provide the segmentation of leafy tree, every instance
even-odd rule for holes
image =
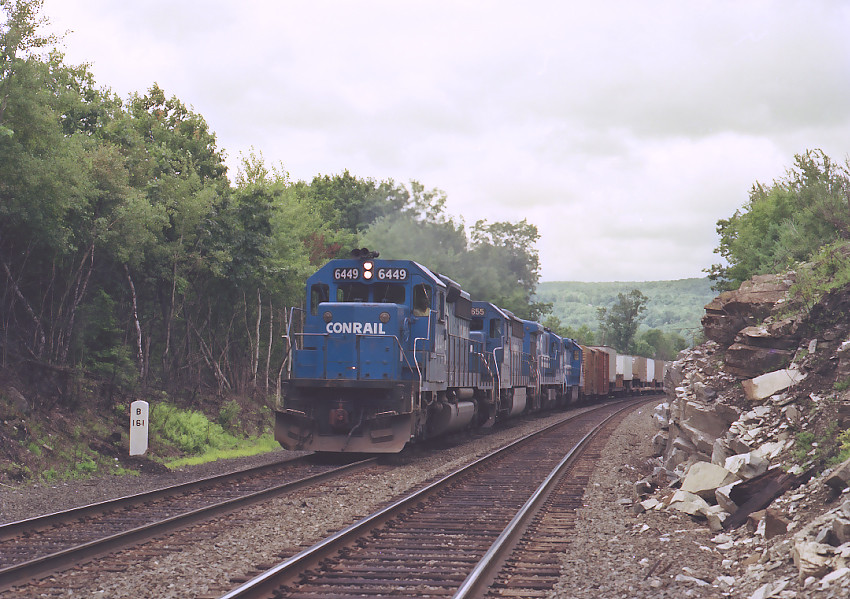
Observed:
[[[795,156],[794,165],[783,179],[777,180],[770,187],[757,183],[751,189],[748,203],[727,219],[717,221],[717,231],[721,241],[716,251],[729,265],[715,264],[706,270],[718,290],[735,288],[754,275],[775,272],[796,262],[807,260],[823,245],[839,239],[850,239],[850,173],[847,166],[838,165],[819,149]]]
[[[688,345],[686,340],[676,333],[666,333],[658,329],[649,329],[639,334],[635,344],[632,348],[634,354],[662,360],[674,360],[678,353]]]
[[[639,289],[634,289],[627,294],[619,293],[617,299],[610,308],[601,307],[597,309],[597,314],[602,342],[612,346],[620,352],[627,353],[636,334],[646,308],[647,298]]]
[[[411,188],[398,187],[394,198],[406,198],[406,202],[394,212],[379,218],[360,236],[363,244],[380,252],[382,257],[415,260],[454,279],[475,298],[485,299],[510,310],[522,318],[537,320],[549,310],[550,305],[533,300],[539,276],[539,259],[535,244],[539,237],[536,227],[523,220],[519,223],[477,221],[472,228],[468,240],[463,222],[456,220],[445,212],[446,195],[438,189],[427,191],[419,182],[411,181]]]
[[[352,175],[346,169],[342,174],[331,176],[327,175],[314,177],[309,187],[314,204],[319,207],[325,220],[334,224],[339,228],[354,234],[360,233],[382,216],[401,210],[410,201],[410,194],[402,187],[398,187],[391,181],[379,183],[370,178],[364,180]]]
[[[5,14],[5,19],[0,25],[0,136],[11,136],[15,130],[5,125],[5,113],[14,83],[20,70],[34,51],[55,44],[59,39],[52,35],[46,36],[39,33],[39,28],[49,22],[47,18],[38,16],[43,6],[43,0],[2,0],[0,7]]]
[[[571,339],[583,345],[594,345],[595,341],[595,334],[586,324],[576,328],[565,326],[557,316],[553,315],[549,315],[541,322],[544,326],[560,336]]]

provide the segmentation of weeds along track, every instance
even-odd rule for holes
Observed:
[[[522,439],[463,468],[398,501],[261,574],[222,596],[226,599],[265,597],[302,599],[387,596],[422,597],[480,596],[496,580],[493,588],[515,597],[533,597],[557,580],[551,560],[540,555],[558,550],[550,543],[552,535],[567,535],[572,511],[580,504],[587,478],[608,435],[616,428],[616,416],[648,401],[644,399],[610,404],[579,414],[545,430]],[[523,581],[515,574],[531,568],[538,572],[534,582]],[[562,507],[550,509],[549,517],[539,513],[539,505],[546,499]],[[531,521],[534,526],[528,536],[522,533]],[[542,572],[549,578],[542,583],[538,578]],[[503,563],[509,564],[503,575],[499,575]]]
[[[310,455],[169,487],[149,492],[94,504],[7,524],[0,526],[0,590],[110,551],[146,540],[224,513],[345,474],[375,464],[374,459],[332,463],[322,463]]]

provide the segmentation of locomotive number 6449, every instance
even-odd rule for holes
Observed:
[[[335,280],[355,280],[359,278],[360,274],[359,269],[355,268],[336,268],[333,272],[333,276]]]
[[[379,268],[377,271],[377,280],[390,280],[403,281],[407,279],[408,274],[406,270],[402,268]]]

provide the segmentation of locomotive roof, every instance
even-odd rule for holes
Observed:
[[[440,276],[421,264],[413,260],[384,259],[378,258],[368,258],[374,263],[376,267],[406,267],[412,270],[415,270],[439,288],[447,289],[447,285]],[[352,267],[361,265],[366,259],[353,257],[351,258],[339,258],[331,260],[317,270],[310,278],[311,279],[320,275],[325,276],[326,272],[335,268],[346,267]]]
[[[507,320],[520,321],[511,311],[501,308],[490,302],[478,300],[473,301],[473,305],[484,305],[488,306],[492,309],[499,315]]]

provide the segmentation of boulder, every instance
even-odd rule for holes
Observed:
[[[14,387],[9,387],[7,390],[7,394],[12,404],[16,410],[25,415],[29,414],[31,410],[30,404],[23,394],[19,390]]]
[[[748,326],[759,324],[768,316],[776,303],[784,298],[792,282],[777,275],[759,275],[743,283],[738,290],[724,292],[704,307],[706,312],[702,320],[704,333],[707,338],[727,347],[732,343],[739,331]]]
[[[724,464],[724,468],[738,478],[744,480],[753,478],[766,472],[770,464],[768,460],[760,456],[756,451],[747,453],[734,455],[727,458]]]
[[[711,463],[725,467],[725,462],[730,453],[723,438],[719,438],[715,440],[712,452],[711,459]]]
[[[850,459],[848,459],[834,469],[825,481],[826,484],[835,490],[839,492],[843,491],[846,487],[850,486]]]
[[[678,490],[672,495],[668,508],[686,513],[690,515],[704,517],[704,511],[710,507],[706,501],[697,495],[682,490]]]
[[[807,376],[795,368],[789,368],[767,373],[752,379],[743,381],[742,384],[747,399],[752,402],[758,402],[803,380]]]
[[[730,425],[738,416],[736,412],[723,409],[716,406],[694,401],[686,401],[682,407],[682,422],[687,424],[691,427],[704,432],[713,439],[722,436],[728,429]]]
[[[660,431],[653,436],[652,441],[653,456],[659,457],[663,455],[666,449],[669,439],[667,431]]]
[[[780,535],[784,534],[788,531],[791,521],[777,510],[772,508],[752,513],[748,518],[748,527],[751,527],[751,522],[755,522],[756,526],[750,529],[768,540]]]
[[[715,492],[717,488],[730,484],[736,480],[736,476],[726,469],[717,465],[707,462],[697,462],[689,468],[683,480],[681,490],[695,494],[707,500],[714,500]]]
[[[654,426],[660,430],[666,430],[669,425],[669,403],[664,402],[664,403],[659,404],[654,408],[652,417]]]
[[[801,540],[796,542],[792,551],[793,562],[798,569],[801,581],[811,576],[819,578],[830,571],[833,554],[833,547],[827,544],[819,543],[807,540]]]
[[[718,505],[730,514],[734,513],[739,507],[731,497],[732,491],[736,485],[740,484],[740,481],[736,481],[727,485],[720,487],[715,490],[715,499]]]
[[[723,528],[723,524],[730,514],[718,505],[711,505],[705,510],[703,512],[710,530],[713,532],[720,532]]]

